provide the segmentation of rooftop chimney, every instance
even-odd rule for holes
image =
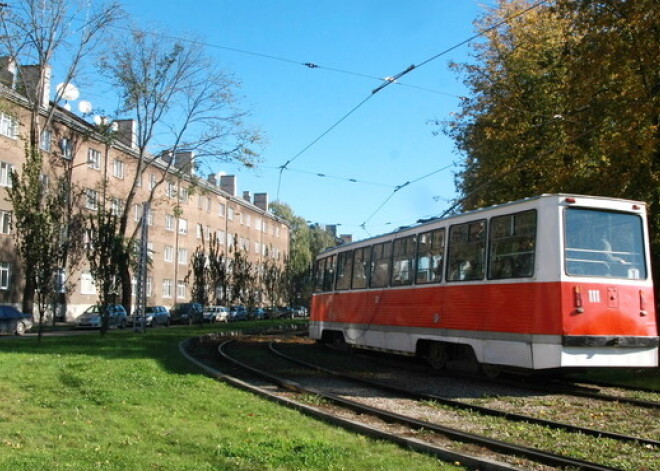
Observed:
[[[236,176],[232,175],[222,175],[220,178],[220,184],[221,190],[227,193],[232,196],[236,196],[237,188],[237,180]]]
[[[247,202],[251,202],[251,195],[250,191],[244,191],[243,194],[243,199],[247,201]]]
[[[119,120],[113,121],[118,124],[117,136],[117,140],[123,144],[127,145],[133,149],[137,149],[137,125],[135,120],[129,119],[124,120]]]
[[[269,201],[268,193],[255,193],[254,195],[254,199],[253,203],[259,208],[266,212],[268,211]]]

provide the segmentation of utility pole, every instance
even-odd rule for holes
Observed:
[[[150,206],[149,202],[144,202],[141,221],[141,236],[137,270],[136,303],[134,327],[134,332],[146,333],[146,314],[145,310],[146,304],[146,287],[148,256],[148,219],[150,211]]]

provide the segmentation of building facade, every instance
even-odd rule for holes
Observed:
[[[267,259],[282,264],[288,255],[290,234],[288,224],[268,211],[269,200],[266,193],[238,193],[236,176],[215,174],[204,179],[194,174],[193,154],[180,152],[175,155],[149,156],[149,164],[137,175],[139,159],[135,143],[136,125],[132,120],[116,121],[111,134],[105,132],[110,126],[92,124],[65,109],[49,103],[43,110],[40,148],[44,157],[43,182],[67,179],[74,212],[84,215],[92,214],[105,204],[106,210],[118,213],[126,207],[125,196],[135,187],[135,197],[131,205],[129,234],[137,234],[145,203],[149,202],[147,220],[149,237],[147,245],[150,261],[146,279],[147,304],[168,306],[192,300],[192,281],[187,281],[191,268],[191,257],[198,248],[214,234],[226,254],[240,248],[256,267],[263,266]],[[5,80],[0,86],[0,304],[11,304],[20,308],[24,289],[24,276],[17,256],[12,224],[12,208],[5,189],[11,185],[11,171],[20,172],[25,161],[26,144],[30,125],[30,114],[27,101]],[[95,284],[83,254],[72,254],[62,274],[67,290],[66,310],[58,315],[71,320],[98,300]],[[49,111],[54,111],[51,119],[47,119]],[[82,231],[76,237],[85,237]]]

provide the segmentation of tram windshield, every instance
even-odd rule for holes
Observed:
[[[565,267],[567,275],[638,279],[645,279],[647,275],[643,237],[643,220],[639,215],[596,210],[573,208],[568,208],[565,213]]]

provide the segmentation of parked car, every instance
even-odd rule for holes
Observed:
[[[99,328],[102,326],[101,309],[101,305],[93,305],[83,312],[75,321],[75,327],[80,328]],[[108,326],[123,328],[128,325],[128,317],[123,305],[117,304],[111,304],[107,306],[108,318]]]
[[[252,320],[262,320],[266,318],[266,311],[262,308],[256,308],[248,312],[248,318]]]
[[[308,310],[306,307],[302,306],[297,306],[293,308],[295,317],[308,317]]]
[[[238,321],[247,320],[247,310],[245,306],[238,305],[234,306],[230,307],[229,321]]]
[[[229,322],[229,308],[222,306],[207,306],[203,311],[203,318],[204,322],[214,323],[215,322]]]
[[[145,306],[145,318],[146,326],[153,327],[160,325],[169,326],[171,322],[171,316],[168,308],[161,306]],[[128,325],[135,325],[139,321],[137,313],[135,311],[128,319]]]
[[[195,302],[190,303],[179,303],[174,306],[171,311],[171,323],[177,323],[187,324],[200,323],[203,321],[203,306]]]
[[[294,308],[287,306],[283,307],[278,308],[278,318],[291,319],[292,319],[296,316],[296,312]]]
[[[26,314],[11,306],[0,306],[0,333],[4,333],[13,335],[14,334],[22,336],[33,327],[32,315]]]

